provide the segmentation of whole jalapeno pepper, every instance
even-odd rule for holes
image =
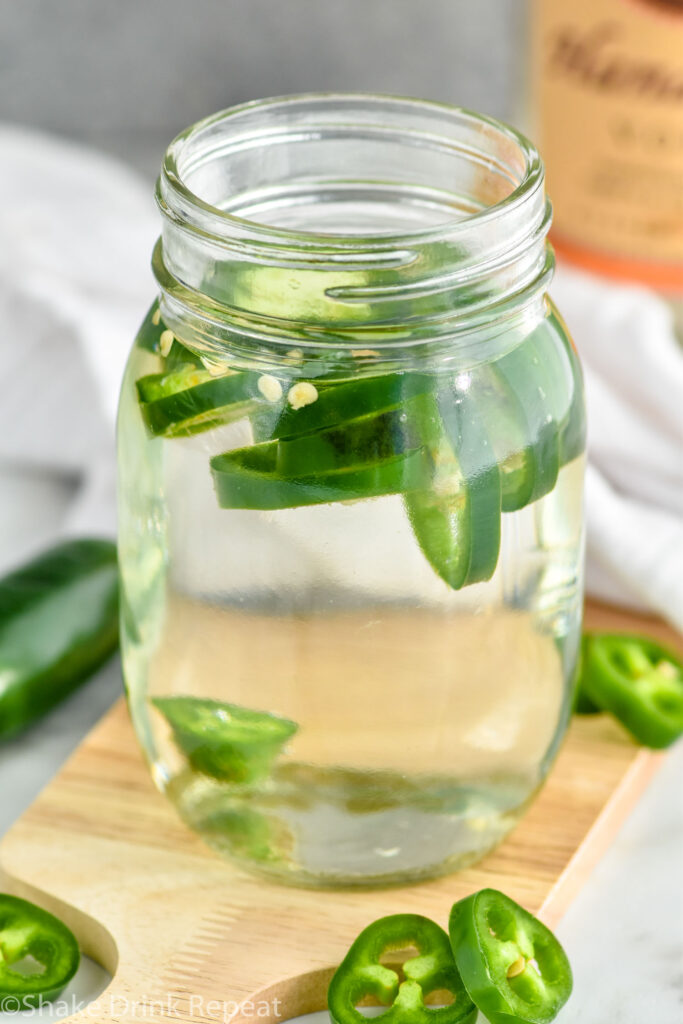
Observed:
[[[366,997],[371,996],[388,1009],[382,1015],[382,1021],[388,1024],[472,1024],[478,1013],[467,993],[456,968],[448,937],[444,930],[428,918],[412,914],[398,914],[379,919],[364,929],[355,941],[333,977],[328,990],[328,1007],[333,1024],[366,1024],[367,1019],[356,1007]],[[396,967],[381,961],[387,952],[414,949],[418,952],[402,963],[403,982]],[[448,1006],[428,1006],[425,1001],[431,992],[449,992],[453,1001]]]
[[[580,692],[602,710],[611,712],[641,744],[657,749],[667,747],[683,734],[683,662],[675,653],[653,640],[636,636],[616,634],[587,634],[584,643]]]
[[[118,579],[116,546],[108,540],[85,539],[62,542],[0,580],[0,739],[12,737],[29,727],[64,699],[99,668],[116,649],[118,642]]]
[[[56,1000],[77,971],[80,960],[79,944],[70,929],[50,913],[27,901],[7,894],[0,894],[0,1004],[10,1012],[40,1007],[44,1003]],[[15,967],[27,957],[33,958],[44,970],[34,973],[24,973]]]
[[[456,964],[469,995],[491,1024],[550,1024],[570,996],[572,988],[572,976],[569,962],[559,942],[548,928],[513,900],[496,890],[484,889],[456,903],[452,908],[449,926],[450,938]]]

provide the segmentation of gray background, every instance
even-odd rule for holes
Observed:
[[[449,100],[515,121],[523,61],[524,0],[0,0],[0,120],[24,123],[95,144],[132,162],[149,175],[156,173],[165,145],[179,131],[199,118],[234,103],[269,95],[310,90],[375,90]]]

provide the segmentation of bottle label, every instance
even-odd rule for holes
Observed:
[[[557,246],[593,268],[637,278],[665,288],[683,288],[683,0],[535,0],[534,35],[534,69],[541,151],[546,165],[549,194],[554,206],[554,238]]]

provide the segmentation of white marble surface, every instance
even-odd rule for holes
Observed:
[[[663,766],[559,926],[558,933],[567,950],[575,975],[574,994],[558,1020],[563,1024],[681,1024],[683,1020],[683,742],[669,753]]]

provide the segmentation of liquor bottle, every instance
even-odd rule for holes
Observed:
[[[601,274],[651,285],[673,299],[680,310],[683,293],[683,0],[532,0],[532,83],[536,138],[546,163],[548,188],[555,209],[553,239],[559,254]]]

